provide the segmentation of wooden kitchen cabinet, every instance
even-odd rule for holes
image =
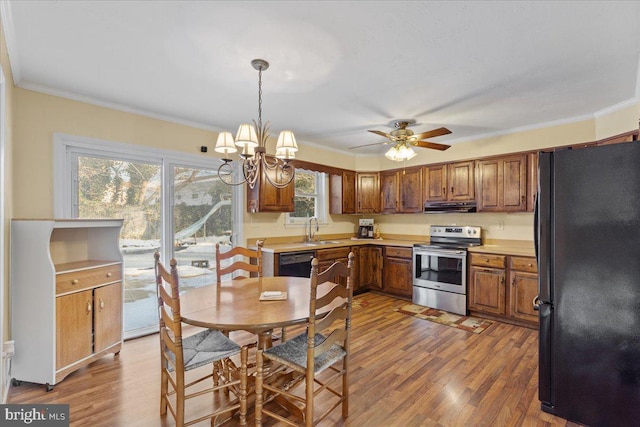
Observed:
[[[383,270],[383,252],[381,247],[371,246],[361,246],[360,249],[359,275],[360,279],[360,286],[367,289],[382,290],[383,286],[382,274]]]
[[[399,171],[384,171],[379,173],[380,183],[381,202],[380,209],[380,213],[392,213],[401,212],[398,205],[399,195]]]
[[[533,309],[533,299],[537,295],[538,287],[537,265],[534,257],[511,256],[495,254],[471,253],[470,258],[468,298],[468,305],[470,312],[498,320],[530,327],[536,327],[538,320],[538,315]]]
[[[11,294],[12,338],[15,342],[15,355],[12,361],[12,376],[17,380],[46,384],[49,389],[74,371],[109,353],[119,353],[122,345],[123,305],[123,280],[122,257],[119,248],[119,237],[123,220],[74,219],[20,220],[11,221]]]
[[[506,257],[501,255],[471,254],[471,261],[470,276],[468,294],[468,308],[472,311],[477,311],[499,315],[506,315],[506,291],[505,287],[506,281]]]
[[[465,161],[446,164],[434,165],[425,166],[422,171],[422,191],[424,202],[445,201],[471,201],[475,200],[475,182],[474,161]]]
[[[352,214],[356,212],[356,173],[353,171],[343,170],[341,175],[330,175],[330,214]]]
[[[384,275],[383,288],[384,292],[398,296],[408,298],[412,298],[412,248],[398,247],[387,246],[385,252],[383,270]]]
[[[421,167],[416,167],[412,168],[406,168],[399,172],[400,183],[399,190],[399,196],[400,202],[399,204],[400,212],[405,213],[419,213],[423,211],[423,191],[422,187],[423,183],[422,172],[423,172]]]
[[[293,212],[295,209],[294,201],[295,191],[295,180],[292,180],[290,184],[283,188],[278,188],[274,186],[268,181],[267,176],[274,182],[279,183],[286,181],[276,173],[276,169],[261,168],[260,175],[252,190],[247,184],[247,212],[251,213],[266,212]]]
[[[507,212],[526,211],[528,206],[528,200],[530,196],[527,191],[527,154],[519,154],[477,161],[478,181],[478,192],[477,211]]]
[[[514,318],[529,322],[538,323],[538,314],[533,308],[533,300],[538,294],[538,285],[537,264],[535,258],[527,257],[518,257],[512,256],[510,259],[510,266],[509,273],[510,283],[508,315]]]
[[[379,206],[379,174],[376,172],[360,172],[356,174],[356,213],[378,213],[380,209]]]
[[[319,249],[316,252],[316,257],[319,263],[318,266],[318,271],[322,272],[331,266],[335,262],[341,262],[347,265],[348,263],[348,256],[350,251],[350,247],[339,247],[335,248]],[[346,285],[346,277],[342,277],[340,281],[341,284]]]

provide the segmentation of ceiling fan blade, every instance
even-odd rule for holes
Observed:
[[[348,148],[350,149],[355,149],[363,147],[378,145],[383,145],[389,143],[387,142],[382,142],[378,143],[375,143],[362,145],[351,147]]]
[[[442,151],[446,150],[451,147],[450,146],[450,145],[441,144],[425,141],[416,141],[412,144],[418,147],[434,149]]]
[[[368,130],[369,132],[382,136],[386,138],[392,139],[393,137],[392,135],[385,133],[381,131],[375,130]]]
[[[410,139],[417,140],[421,140],[426,138],[430,138],[444,135],[452,133],[451,131],[446,128],[443,127],[429,131],[424,132],[417,134],[412,135]]]

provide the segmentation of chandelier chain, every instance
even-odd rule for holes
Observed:
[[[259,68],[259,69],[258,96],[258,123],[259,129],[262,129],[262,67]]]

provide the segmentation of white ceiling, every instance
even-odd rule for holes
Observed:
[[[563,121],[583,119],[608,108],[637,102],[640,6],[639,1],[446,1],[260,1],[13,1],[2,4],[3,19],[14,77],[18,86],[212,129],[236,131],[238,124],[257,118],[257,72],[250,65],[252,58],[264,58],[272,65],[263,74],[263,121],[270,120],[273,132],[292,128],[300,144],[311,143],[342,150],[357,145],[381,142],[385,139],[365,131],[369,128],[389,132],[392,119],[413,119],[416,133],[445,125],[453,134],[436,138],[432,142],[448,143]],[[377,146],[356,150],[360,154],[382,154],[387,147]]]

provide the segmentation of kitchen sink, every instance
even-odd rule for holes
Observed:
[[[304,242],[303,245],[306,246],[318,246],[332,244],[339,244],[343,242],[338,241],[324,240],[320,240],[322,241],[308,242]]]

